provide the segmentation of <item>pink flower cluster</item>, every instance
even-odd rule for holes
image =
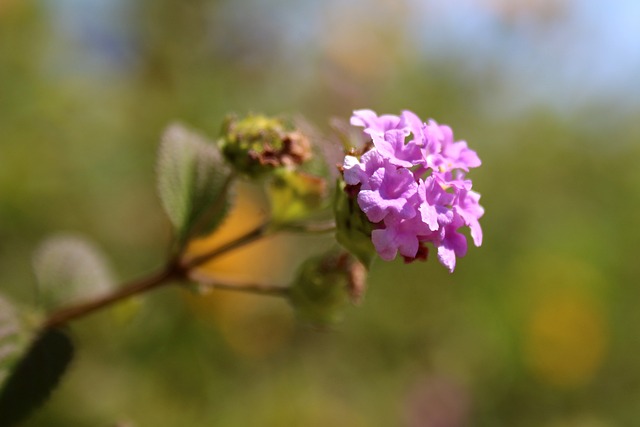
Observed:
[[[478,220],[485,211],[479,204],[480,195],[471,190],[472,182],[465,178],[465,173],[482,163],[476,153],[463,141],[454,141],[451,128],[431,120],[425,123],[411,111],[403,111],[400,116],[388,115],[379,116],[371,110],[357,110],[351,118],[351,125],[364,127],[364,132],[372,139],[373,147],[359,158],[349,155],[345,156],[343,167],[344,181],[349,185],[358,187],[357,202],[369,221],[376,224],[371,237],[376,250],[382,259],[393,260],[398,252],[408,261],[426,257],[426,244],[430,242],[437,248],[439,261],[452,272],[455,268],[456,258],[464,256],[467,250],[466,237],[457,230],[468,225],[475,246],[480,246],[482,242],[482,231]]]

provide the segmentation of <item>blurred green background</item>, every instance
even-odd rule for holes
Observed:
[[[0,291],[23,305],[33,304],[35,290],[30,256],[41,239],[62,230],[90,236],[106,253],[120,280],[135,277],[158,266],[167,248],[170,228],[155,194],[155,154],[161,132],[168,122],[178,119],[214,137],[226,113],[300,114],[324,133],[332,116],[347,119],[354,108],[397,114],[404,108],[449,125],[479,153],[484,165],[470,174],[485,209],[483,247],[471,249],[451,276],[433,257],[426,264],[375,263],[364,303],[331,332],[297,326],[283,301],[218,293],[199,298],[173,288],[138,299],[136,316],[104,311],[74,325],[80,352],[67,378],[48,404],[25,426],[438,426],[577,426],[600,427],[637,425],[640,418],[640,301],[638,248],[640,244],[640,29],[640,7],[634,1],[504,0],[352,0],[342,1],[20,0],[0,0]],[[260,259],[257,279],[286,281],[299,241],[283,240],[220,262],[218,268],[239,275]],[[327,239],[306,239],[303,247],[328,247]]]

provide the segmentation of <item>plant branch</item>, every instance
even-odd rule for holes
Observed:
[[[331,220],[326,222],[303,224],[289,224],[273,227],[270,222],[266,222],[231,241],[205,254],[181,262],[170,262],[164,269],[126,284],[111,293],[92,300],[64,307],[50,314],[43,324],[44,329],[66,325],[69,322],[132,296],[144,293],[167,284],[175,280],[182,280],[191,276],[190,272],[195,268],[213,259],[279,231],[292,231],[312,233],[323,233],[332,231],[336,226]],[[193,280],[212,288],[238,291],[264,295],[281,296],[285,298],[288,294],[288,288],[276,286],[254,284],[242,285],[235,285],[210,282],[194,276]]]
[[[265,237],[272,232],[269,222],[266,222],[231,241],[211,251],[191,259],[184,261],[182,265],[183,270],[188,271],[205,263],[215,258],[233,250],[251,243],[261,238]]]
[[[284,231],[294,232],[298,232],[310,234],[323,234],[332,232],[336,230],[336,226],[335,221],[331,220],[322,221],[305,223],[295,223],[285,224],[279,227],[279,230]]]
[[[139,294],[152,290],[169,283],[174,279],[179,279],[185,276],[182,271],[176,264],[169,264],[169,266],[160,271],[128,283],[119,288],[114,292],[90,301],[80,303],[59,309],[50,314],[43,324],[44,329],[62,326],[75,319],[82,317],[95,311],[127,298]]]
[[[283,297],[288,297],[289,293],[289,287],[259,284],[228,284],[205,280],[205,279],[193,277],[193,280],[202,286],[211,289],[229,290],[231,291],[242,292],[260,295]]]

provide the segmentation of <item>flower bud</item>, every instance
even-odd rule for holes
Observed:
[[[321,177],[308,174],[300,171],[281,170],[273,173],[273,178],[269,184],[268,189],[268,193],[271,205],[271,220],[277,223],[284,223],[301,219],[307,217],[322,206],[327,192],[325,179]]]
[[[365,290],[366,270],[356,259],[347,252],[339,251],[332,251],[325,254],[311,258],[303,263],[299,269],[297,276],[290,289],[290,300],[297,312],[298,316],[315,325],[326,325],[336,323],[342,319],[345,306],[350,302],[357,303],[361,300]]]
[[[311,147],[308,138],[301,132],[286,125],[282,120],[261,115],[250,115],[241,119],[231,117],[227,119],[223,128],[221,143],[221,149],[225,157],[234,167],[239,172],[253,178],[259,177],[279,168],[293,168],[307,161],[311,156]]]

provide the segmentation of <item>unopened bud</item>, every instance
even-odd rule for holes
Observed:
[[[345,307],[350,302],[356,303],[361,300],[365,289],[366,271],[362,265],[350,254],[342,251],[333,251],[310,259],[303,263],[291,288],[290,295],[290,300],[300,317],[316,325],[324,325],[336,323],[342,319]]]
[[[282,167],[294,168],[310,159],[311,155],[311,148],[309,140],[303,133],[289,126],[282,120],[259,115],[250,115],[241,119],[233,117],[227,119],[222,132],[221,148],[224,155],[237,171],[254,178],[265,174]]]

